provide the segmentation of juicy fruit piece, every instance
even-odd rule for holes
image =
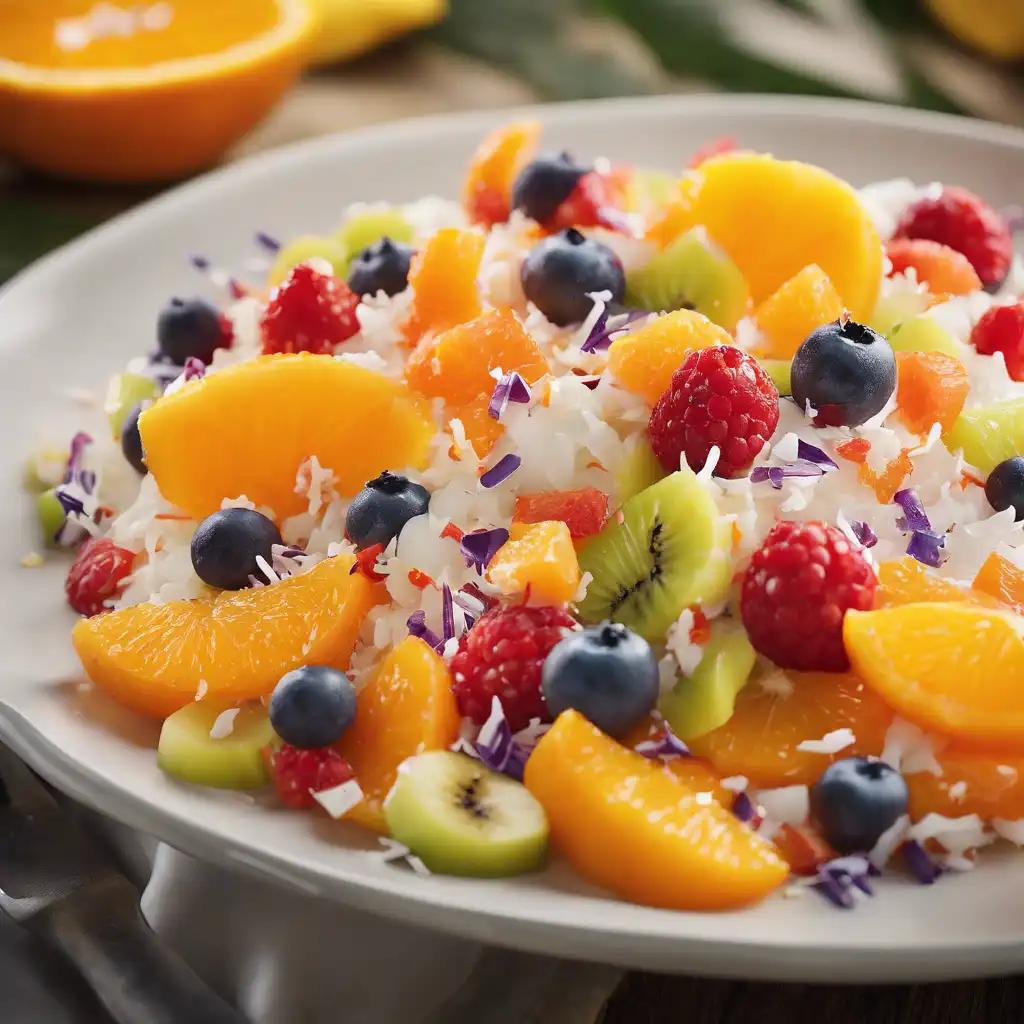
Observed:
[[[409,758],[399,767],[397,780],[384,805],[390,836],[410,849],[433,873],[475,877],[505,877],[537,870],[543,865],[547,852],[548,826],[543,808],[522,784],[490,770],[464,754],[438,750]]]
[[[337,742],[355,719],[357,702],[355,690],[348,676],[335,668],[319,665],[306,665],[285,674],[274,688],[269,705],[270,720],[276,733],[286,743],[298,749],[307,749],[331,746]]]
[[[850,610],[871,609],[877,582],[873,569],[838,528],[819,522],[780,521],[775,525],[753,556],[743,580],[740,610],[750,641],[757,650],[783,668],[840,672],[850,667],[843,645],[842,620]]]
[[[905,351],[896,353],[897,373],[897,404],[900,419],[913,432],[926,435],[935,423],[939,423],[943,432],[949,431],[962,411],[970,389],[969,379],[963,364],[957,359],[938,352]]]
[[[880,698],[852,673],[787,672],[777,673],[753,680],[738,694],[731,719],[719,729],[695,738],[689,744],[693,753],[708,760],[722,776],[745,775],[754,786],[769,788],[800,784],[813,785],[825,767],[839,756],[797,749],[807,739],[819,739],[833,731],[846,728],[852,732],[856,742],[841,755],[879,756],[894,714]]]
[[[918,282],[924,284],[932,294],[965,295],[981,290],[982,283],[967,257],[946,245],[926,239],[895,238],[886,244],[886,254],[892,265],[892,274],[903,274],[913,267]]]
[[[573,227],[601,226],[613,230],[621,230],[621,220],[614,214],[625,207],[627,200],[631,171],[629,167],[613,167],[607,172],[592,170],[582,176],[571,193],[558,207],[550,222],[544,226],[549,230],[556,231]]]
[[[933,317],[926,315],[915,315],[893,326],[885,335],[894,352],[908,351],[937,352],[957,359],[959,355],[959,347],[953,335]]]
[[[460,713],[481,726],[490,715],[494,696],[500,698],[509,727],[515,732],[527,727],[533,719],[550,720],[541,690],[542,669],[545,659],[556,644],[577,627],[575,620],[563,609],[556,607],[534,607],[517,605],[486,612],[460,641],[459,649],[451,662],[452,688]]]
[[[195,700],[169,716],[162,725],[157,752],[157,763],[162,770],[180,780],[202,786],[239,790],[262,788],[270,781],[263,752],[275,743],[276,738],[265,709],[258,703],[244,704],[230,721],[230,732],[223,736],[213,728],[226,709],[223,705]]]
[[[66,514],[63,507],[56,496],[56,489],[52,488],[37,495],[35,499],[35,508],[41,534],[47,546],[55,545],[57,541],[57,536],[66,521]]]
[[[802,409],[809,403],[817,412],[813,422],[818,426],[856,426],[864,423],[883,409],[896,389],[897,371],[894,353],[887,341],[870,328],[850,320],[840,321],[815,329],[799,347],[792,363],[791,376],[794,399]]]
[[[981,316],[972,329],[969,341],[980,354],[989,355],[999,352],[1003,354],[1007,370],[1011,378],[1017,381],[1024,380],[1024,302],[1011,305],[992,307]]]
[[[133,572],[134,553],[116,546],[113,541],[106,537],[88,539],[79,550],[65,580],[65,593],[68,604],[79,614],[88,617],[97,616],[108,609],[110,603],[123,589],[124,579]]]
[[[733,260],[750,287],[752,301],[760,303],[809,264],[817,264],[829,278],[856,320],[866,318],[874,308],[882,275],[882,248],[877,230],[854,189],[822,168],[747,152],[736,152],[708,160],[683,180],[680,204],[683,224],[704,226],[710,236]]]
[[[677,180],[676,176],[660,170],[644,168],[634,168],[630,184],[626,205],[627,210],[638,213],[646,220],[671,203],[675,196]]]
[[[386,236],[361,251],[352,262],[347,281],[349,288],[358,296],[373,295],[382,292],[389,296],[394,296],[404,291],[407,286],[411,264],[415,251],[411,246],[392,240]]]
[[[907,813],[909,797],[907,783],[895,769],[881,761],[858,757],[843,759],[830,765],[810,791],[811,812],[831,847],[841,854],[865,853],[871,851],[882,835]]]
[[[759,355],[782,360],[791,360],[802,343],[815,329],[827,323],[838,320],[844,310],[843,301],[828,277],[817,265],[812,264],[802,270],[761,303],[752,315],[764,341],[758,350]]]
[[[584,621],[599,622],[608,619],[623,623],[650,641],[661,641],[670,625],[691,605],[716,603],[727,593],[731,569],[715,503],[693,473],[682,469],[631,498],[621,508],[621,521],[613,520],[580,552],[580,569],[594,576],[578,609]]]
[[[836,853],[823,838],[815,827],[807,825],[796,826],[784,823],[772,836],[772,841],[776,848],[788,863],[792,874],[800,876],[816,876],[820,866],[836,857]]]
[[[880,296],[867,324],[874,330],[888,338],[897,326],[916,318],[929,309],[936,299],[924,289],[919,290],[901,290]]]
[[[997,287],[1006,277],[1013,254],[1013,239],[1007,224],[994,209],[977,196],[963,188],[945,186],[938,197],[923,197],[911,205],[900,218],[894,234],[895,238],[929,239],[951,247],[967,257],[986,289]]]
[[[718,447],[720,454],[714,473],[720,477],[731,478],[749,468],[774,431],[779,419],[779,395],[771,379],[754,358],[731,344],[691,352],[672,376],[670,384],[655,406],[648,427],[652,448],[666,470],[671,471],[680,466],[682,458],[695,473],[703,468],[713,447]]]
[[[141,604],[77,623],[71,638],[89,678],[117,701],[146,715],[164,718],[192,702],[204,682],[209,701],[225,705],[267,696],[284,673],[309,662],[346,669],[363,618],[373,603],[373,587],[361,574],[349,575],[353,559],[339,555],[319,563],[309,571],[266,587],[224,592],[212,598],[156,604]]]
[[[966,595],[963,590],[932,572],[923,564],[908,556],[898,560],[882,562],[877,569],[878,583],[875,599],[876,608],[920,602],[964,601]]]
[[[361,328],[355,312],[360,300],[343,281],[330,274],[324,274],[304,263],[293,268],[278,287],[273,290],[260,322],[263,353],[268,354],[310,352],[316,354],[331,354],[335,347],[357,334]]]
[[[410,636],[399,642],[385,658],[358,695],[356,718],[339,743],[338,750],[351,766],[364,794],[364,799],[345,816],[380,832],[386,831],[383,802],[398,776],[399,767],[406,759],[425,751],[447,749],[459,736],[460,718],[451,689],[451,679],[443,661],[428,645],[418,638]]]
[[[23,471],[22,483],[25,490],[31,494],[37,494],[49,489],[53,489],[63,481],[67,473],[68,457],[68,448],[45,446],[30,454],[26,461]]]
[[[864,461],[858,466],[858,478],[860,482],[874,490],[878,503],[884,505],[891,503],[894,497],[913,470],[913,464],[908,453],[912,449],[902,449],[899,456],[889,461],[881,472],[877,473]]]
[[[484,139],[471,159],[463,185],[462,194],[463,206],[471,222],[489,228],[494,224],[506,221],[510,213],[512,185],[518,171],[532,156],[536,149],[542,129],[537,121],[511,123],[497,128]]]
[[[613,471],[613,479],[620,505],[650,487],[666,476],[665,472],[646,435],[635,435],[626,442],[624,455]]]
[[[915,822],[931,812],[953,818],[976,813],[986,822],[996,818],[1013,821],[1024,817],[1024,758],[1015,754],[972,750],[952,742],[937,751],[935,757],[942,770],[941,776],[936,776],[927,771],[908,775],[906,779],[910,794],[910,816]]]
[[[607,623],[571,634],[554,647],[543,665],[542,692],[552,717],[556,717],[571,707],[606,734],[622,738],[641,722],[649,718],[659,693],[659,670],[656,656],[647,642],[620,624]]]
[[[282,544],[281,535],[273,521],[258,512],[244,508],[232,508],[219,511],[205,518],[194,533],[191,543],[191,560],[197,575],[210,586],[226,590],[241,590],[251,585],[250,577],[266,580],[266,575],[258,561],[259,557],[272,566],[273,546]]]
[[[701,660],[693,672],[677,681],[671,693],[662,698],[659,709],[677,736],[687,743],[724,725],[732,716],[737,695],[742,691],[755,665],[755,652],[743,630],[716,624],[712,628],[710,641],[704,645]]]
[[[722,345],[731,345],[733,340],[727,332],[700,313],[685,309],[679,309],[661,316],[638,329],[613,340],[608,350],[608,366],[618,382],[628,391],[641,395],[652,407],[670,386],[673,374],[692,351]]]
[[[562,203],[570,196],[582,177],[589,172],[590,168],[577,164],[566,151],[558,155],[542,154],[524,166],[516,177],[512,187],[512,207],[541,224],[551,220]]]
[[[217,348],[229,346],[231,337],[225,329],[224,321],[217,307],[206,299],[199,297],[184,299],[176,297],[171,299],[161,312],[157,322],[157,341],[161,353],[173,364],[183,366],[188,358],[197,358],[205,364],[210,363]]]
[[[145,455],[142,445],[138,422],[143,406],[137,404],[128,414],[123,421],[120,437],[121,450],[126,460],[140,475],[144,475],[148,472],[145,462]]]
[[[272,779],[279,798],[286,807],[302,810],[312,808],[317,803],[313,794],[341,786],[353,778],[352,769],[336,751],[330,748],[321,748],[301,750],[288,745],[284,745],[268,754]]]
[[[140,427],[148,466],[164,497],[197,520],[219,509],[223,500],[245,494],[258,506],[269,506],[280,519],[306,510],[307,499],[295,493],[296,474],[301,464],[312,456],[334,471],[337,493],[352,496],[369,480],[391,466],[423,467],[435,428],[427,404],[382,375],[327,356],[297,355],[260,357],[189,383],[142,412]]]
[[[1017,614],[1024,614],[1024,571],[993,551],[986,559],[972,583],[972,590],[991,597],[1005,605]]]
[[[849,614],[844,623],[844,639],[852,663],[864,681],[905,718],[922,726],[981,744],[1003,744],[1024,747],[1024,702],[1018,682],[1024,667],[1024,641],[1020,638],[1024,621],[1012,613],[996,611],[973,604],[925,603]]]
[[[628,305],[657,312],[685,309],[694,310],[728,332],[734,331],[737,323],[748,312],[750,305],[750,291],[741,270],[708,238],[706,231],[698,227],[687,232],[654,257],[643,267],[630,271],[626,283],[626,300]]]
[[[769,359],[758,359],[759,363],[772,380],[781,398],[792,395],[791,371],[791,360]]]
[[[408,341],[415,344],[426,332],[441,332],[480,316],[482,309],[477,280],[485,244],[484,237],[478,233],[450,228],[443,228],[433,235],[412,260],[409,277],[412,299],[408,315],[402,329]]]
[[[587,538],[601,531],[609,517],[609,496],[592,486],[571,491],[558,491],[518,495],[515,502],[514,523],[532,524],[548,521],[560,521],[566,525],[574,542]]]
[[[584,877],[633,902],[681,910],[723,910],[747,905],[767,895],[784,882],[789,870],[770,845],[715,802],[698,803],[695,792],[668,771],[608,738],[574,711],[566,711],[538,744],[526,765],[525,784],[543,806],[550,825],[552,842]]]
[[[115,374],[110,380],[104,402],[104,410],[114,438],[120,438],[123,424],[126,417],[143,402],[154,400],[160,396],[161,390],[158,384],[149,377],[131,373]]]
[[[620,259],[609,247],[582,234],[572,226],[540,241],[528,254],[521,268],[521,281],[525,297],[535,305],[548,320],[561,327],[583,322],[594,307],[590,294],[606,291],[610,293],[612,303],[622,303],[625,289],[625,273]]]
[[[948,450],[953,453],[961,450],[966,461],[987,476],[999,463],[1024,451],[1024,399],[1012,399],[1005,402],[976,406],[963,410],[952,427],[943,437],[943,441]]]
[[[546,604],[564,604],[572,601],[580,586],[581,575],[569,528],[562,521],[550,521],[533,524],[512,523],[510,538],[499,550],[488,566],[487,577],[505,596],[529,594],[530,599]]]
[[[349,259],[349,251],[335,238],[307,235],[292,240],[279,249],[268,272],[267,283],[272,288],[276,288],[285,280],[292,269],[299,265],[315,259],[326,261],[330,265],[333,275],[340,278],[345,277]]]
[[[411,244],[415,237],[415,229],[400,208],[374,205],[370,207],[351,212],[336,233],[337,240],[349,255],[350,259],[356,256],[385,237],[390,238],[394,243]]]
[[[430,495],[426,488],[399,474],[386,471],[366,485],[354,498],[346,514],[345,533],[359,550],[378,545],[387,546],[410,520],[428,512]]]

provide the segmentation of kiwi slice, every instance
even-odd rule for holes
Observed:
[[[646,435],[635,435],[627,444],[627,450],[613,472],[614,490],[621,504],[665,477],[665,471],[660,461],[654,453]]]
[[[545,860],[548,837],[548,823],[542,806],[524,786],[504,775],[497,774],[467,755],[446,751],[430,751],[405,760],[399,768],[397,779],[384,804],[387,826],[394,839],[408,847],[432,872],[460,876],[499,877],[515,875],[539,869]]]
[[[773,380],[780,397],[792,396],[791,373],[792,360],[772,359],[760,359],[759,363]]]
[[[580,552],[580,569],[593,575],[579,613],[583,619],[594,622],[610,619],[625,624],[650,641],[659,641],[684,609],[697,603],[715,603],[724,598],[729,586],[731,570],[728,554],[728,523],[720,518],[713,500],[696,476],[687,469],[672,474],[626,501],[617,517]]]
[[[647,265],[627,274],[625,304],[657,312],[684,309],[695,310],[730,332],[748,311],[750,297],[749,288],[739,268],[711,242],[703,228],[697,227],[684,234],[651,260]]]
[[[128,414],[140,403],[154,400],[160,396],[161,392],[159,384],[149,377],[132,373],[121,373],[113,376],[110,380],[104,402],[104,409],[113,437],[119,441],[123,424]]]
[[[198,700],[179,710],[166,719],[161,730],[157,754],[158,764],[166,773],[180,780],[208,787],[241,790],[261,788],[270,782],[263,751],[278,742],[265,708],[258,702],[246,704],[239,708],[230,723],[230,732],[226,721],[220,729],[213,729],[224,710],[224,706]]]
[[[904,351],[939,352],[957,358],[959,354],[957,343],[952,334],[940,323],[932,317],[925,315],[915,315],[895,325],[886,336],[892,349],[897,352]]]
[[[736,697],[746,684],[756,660],[755,652],[742,628],[732,623],[716,622],[712,627],[711,637],[704,649],[702,659],[692,674],[679,680],[672,691],[661,700],[659,708],[675,733],[686,742],[695,739],[724,725],[732,716]]]
[[[336,239],[347,251],[349,262],[357,257],[362,251],[387,235],[392,241],[412,244],[415,237],[414,227],[399,208],[382,205],[375,205],[352,212],[345,220],[336,233]],[[346,269],[342,276],[348,276]]]
[[[985,474],[990,473],[1000,462],[1024,452],[1024,399],[1014,399],[1009,401],[978,406],[963,411],[942,440],[952,454],[962,449],[965,460]]]
[[[349,250],[335,238],[310,235],[299,237],[283,246],[278,252],[268,273],[268,284],[272,287],[279,286],[294,266],[316,259],[321,259],[329,263],[335,276],[346,277],[349,258]]]

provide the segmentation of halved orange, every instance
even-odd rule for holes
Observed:
[[[213,164],[228,147],[258,123],[300,73],[312,17],[305,0],[183,0],[137,3],[121,0],[47,0],[43,2],[1,1],[0,15],[0,151],[27,165],[50,173],[108,181],[170,180]]]

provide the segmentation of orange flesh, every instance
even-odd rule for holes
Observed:
[[[826,274],[817,266],[813,264],[802,270],[763,302],[754,313],[754,318],[765,342],[757,353],[765,358],[792,359],[799,347],[811,332],[823,325],[838,319],[844,310],[842,300]]]
[[[403,330],[408,341],[414,345],[425,333],[442,331],[480,316],[482,308],[477,283],[485,242],[482,234],[446,227],[437,232],[413,258],[409,276],[409,284],[413,297]]]
[[[970,388],[968,376],[962,363],[955,358],[939,352],[903,351],[896,353],[898,377],[897,400],[899,417],[912,432],[926,435],[937,421],[944,433],[950,430],[964,407]]]
[[[975,592],[991,597],[1018,614],[1024,614],[1024,572],[1008,560],[994,552],[987,557],[971,585]]]

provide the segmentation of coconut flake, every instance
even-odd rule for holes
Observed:
[[[725,777],[720,781],[720,785],[726,789],[736,793],[741,793],[745,791],[750,783],[747,777],[742,775]]]
[[[886,865],[893,854],[903,844],[910,826],[910,820],[908,815],[902,815],[880,836],[875,845],[868,854],[869,861],[876,869],[880,870]]]
[[[856,743],[856,737],[850,728],[841,728],[828,733],[820,740],[806,740],[799,743],[796,748],[798,751],[831,755],[835,754]]]
[[[794,785],[766,790],[759,790],[755,795],[757,804],[764,808],[765,818],[777,824],[802,825],[809,816],[809,791],[807,785]]]
[[[212,740],[219,740],[224,739],[232,734],[235,720],[240,710],[239,708],[229,708],[218,715],[213,724],[210,730],[209,735]]]
[[[996,818],[989,822],[994,831],[1001,837],[1013,843],[1018,846],[1024,846],[1024,819],[1011,820]]]
[[[340,785],[319,791],[311,791],[312,796],[335,821],[341,818],[364,799],[364,794],[357,780],[351,779]]]
[[[928,771],[938,778],[943,774],[943,770],[936,757],[935,745],[936,739],[930,735],[926,734],[916,725],[896,716],[887,731],[880,760],[904,775],[915,774]]]

